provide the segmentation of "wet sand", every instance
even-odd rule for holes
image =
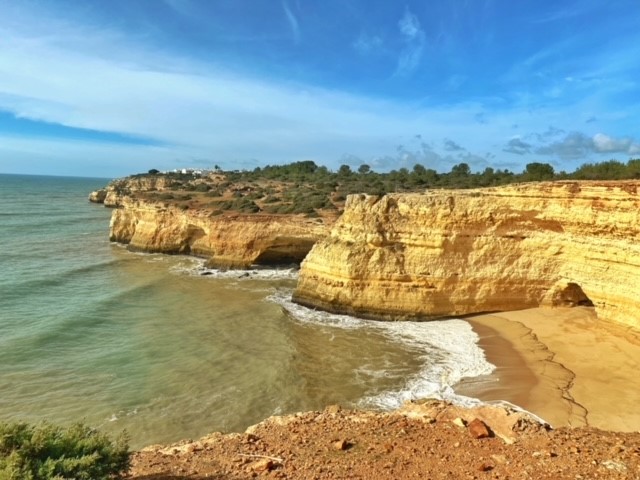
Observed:
[[[556,427],[588,425],[608,430],[623,431],[640,431],[640,333],[623,327],[598,321],[593,308],[577,307],[573,308],[539,308],[475,316],[467,318],[480,337],[480,344],[490,362],[498,367],[493,373],[473,381],[466,381],[456,387],[456,392],[489,401],[506,400],[534,413]]]

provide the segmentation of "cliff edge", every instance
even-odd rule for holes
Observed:
[[[640,282],[640,212],[639,181],[559,181],[469,190],[440,190],[419,194],[390,194],[382,197],[362,195],[348,196],[344,213],[326,238],[316,244],[303,262],[294,300],[301,304],[330,311],[384,319],[430,318],[494,311],[515,310],[544,305],[593,305],[600,319],[640,328],[640,308],[636,299]]]
[[[235,480],[251,478],[316,479],[377,479],[434,478],[451,479],[505,478],[567,479],[592,478],[623,479],[637,478],[640,467],[639,434],[607,432],[591,428],[548,430],[527,415],[510,409],[486,406],[469,409],[463,409],[440,402],[426,401],[406,405],[398,411],[381,413],[351,411],[332,406],[324,410],[270,418],[242,433],[225,434],[215,433],[194,441],[148,447],[133,454],[130,480],[213,478]]]

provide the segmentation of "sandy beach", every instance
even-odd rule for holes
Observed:
[[[640,411],[637,407],[640,397],[640,333],[614,324],[598,321],[593,308],[577,307],[573,308],[539,308],[475,316],[467,318],[480,337],[480,343],[488,360],[498,367],[492,374],[458,385],[456,392],[490,401],[506,400],[532,412],[546,420],[553,426],[588,426],[617,431],[640,431]]]

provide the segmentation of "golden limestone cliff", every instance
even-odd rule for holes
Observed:
[[[382,197],[355,195],[349,197],[343,214],[327,237],[315,245],[303,263],[293,299],[301,304],[331,311],[384,319],[429,318],[492,311],[521,309],[541,305],[559,305],[594,304],[598,318],[640,328],[640,212],[639,181],[602,182],[563,181],[469,190],[441,190],[418,194],[392,194]]]
[[[95,203],[101,203],[108,207],[117,207],[121,205],[123,198],[136,192],[161,191],[166,190],[176,183],[174,178],[163,176],[141,176],[139,177],[130,177],[113,180],[107,187],[91,192],[88,197],[89,201]]]
[[[243,268],[255,264],[278,264],[301,261],[316,241],[327,233],[328,227],[319,219],[311,219],[300,216],[266,215],[211,215],[210,210],[184,210],[178,206],[133,199],[126,196],[118,196],[116,202],[120,208],[114,209],[110,224],[110,240],[127,244],[131,250],[176,254],[189,254],[208,258],[208,266],[222,268]]]

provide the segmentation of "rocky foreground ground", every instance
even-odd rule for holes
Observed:
[[[310,412],[281,417],[272,417],[240,434],[213,434],[194,442],[186,441],[173,445],[148,447],[134,454],[130,479],[145,480],[278,478],[283,479],[548,479],[640,479],[640,433],[618,433],[589,428],[566,428],[552,429],[521,412],[505,408],[481,407],[466,409],[435,401],[407,404],[398,411],[387,413],[348,411],[333,405],[321,412]]]

